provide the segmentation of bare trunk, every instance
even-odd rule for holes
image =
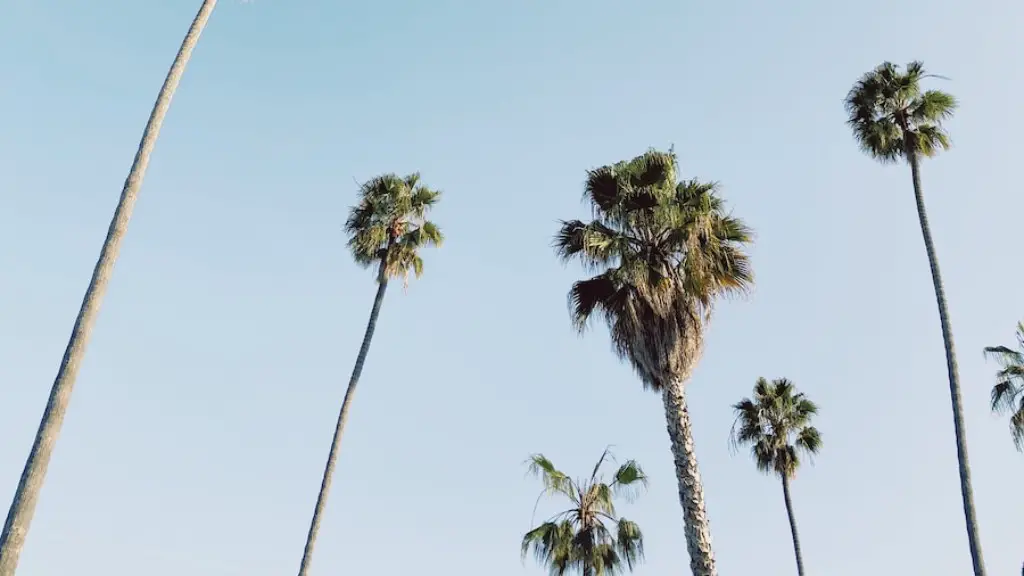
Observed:
[[[798,576],[804,576],[804,569],[796,522],[791,499],[789,487],[789,480],[787,476],[783,475],[781,476],[783,488],[785,504],[789,521],[792,537],[798,573]]]
[[[356,387],[368,353],[387,286],[387,280],[382,262],[378,282],[378,288],[364,336],[340,411],[314,512],[306,542],[298,576],[308,576],[314,548],[338,456],[341,440]]]
[[[119,200],[56,377],[33,444],[18,485],[0,539],[0,576],[13,576],[29,529],[49,463],[70,399],[72,391],[90,335],[109,281],[153,150],[162,124],[187,63],[216,4],[216,0],[204,0],[181,46],[159,93]]]
[[[697,461],[692,433],[692,425],[685,398],[684,381],[680,379],[674,379],[664,388],[663,396],[667,425],[678,482],[679,496],[684,513],[685,533],[687,549],[690,559],[690,565],[693,576],[718,576],[713,551],[708,517],[706,511],[702,484]]]
[[[945,348],[954,424],[962,497],[970,549],[975,576],[984,576],[985,572],[971,483],[960,385],[950,320],[936,253],[929,226],[920,179],[918,155],[911,150],[907,156],[911,166],[916,205],[930,267]]]

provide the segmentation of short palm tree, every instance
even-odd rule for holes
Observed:
[[[997,381],[991,392],[991,407],[994,412],[1002,414],[1009,413],[1011,433],[1015,444],[1018,450],[1024,451],[1024,322],[1019,322],[1016,330],[1017,350],[1004,346],[993,346],[984,348],[985,355],[995,360],[1002,366],[995,376]]]
[[[356,262],[365,267],[375,267],[378,287],[365,332],[341,407],[298,574],[304,576],[308,574],[314,548],[338,456],[343,432],[353,397],[370,345],[389,280],[400,277],[407,280],[410,273],[420,276],[423,271],[423,262],[418,252],[425,246],[441,246],[443,239],[440,229],[425,216],[440,198],[440,192],[423,186],[417,173],[404,177],[388,174],[373,179],[361,186],[358,204],[351,209],[345,228],[349,236],[348,246]]]
[[[163,122],[192,53],[216,5],[216,0],[204,0],[183,41],[158,94],[125,183],[83,300],[31,449],[18,484],[0,539],[0,576],[14,576],[50,461],[70,400],[73,388],[116,261],[153,151]]]
[[[804,567],[790,492],[790,481],[794,476],[801,462],[801,455],[812,456],[818,453],[821,446],[821,436],[818,430],[811,425],[811,421],[818,411],[817,406],[801,393],[797,393],[792,383],[786,379],[766,380],[759,377],[754,388],[753,397],[744,399],[733,406],[736,413],[736,420],[732,433],[733,445],[749,445],[757,468],[764,473],[778,475],[781,480],[787,513],[790,525],[799,576],[805,576]]]
[[[595,466],[590,477],[582,481],[574,480],[559,470],[545,457],[539,454],[532,456],[529,461],[530,472],[542,480],[544,487],[542,495],[562,495],[570,501],[571,508],[564,510],[525,534],[522,541],[522,554],[524,558],[532,549],[538,562],[546,566],[551,576],[563,576],[573,571],[583,576],[612,576],[621,573],[625,567],[632,571],[643,557],[643,536],[636,523],[617,516],[613,500],[616,495],[631,500],[647,483],[647,477],[637,463],[631,460],[617,467],[609,482],[601,474],[601,469],[607,462],[614,461],[612,454],[606,449]]]
[[[714,184],[691,180],[676,182],[676,155],[652,150],[634,159],[589,171],[584,196],[594,210],[591,222],[565,221],[555,239],[556,252],[564,261],[577,260],[595,276],[574,283],[569,293],[570,310],[575,327],[582,332],[594,316],[603,319],[609,328],[615,353],[633,366],[645,388],[662,395],[684,517],[686,542],[694,576],[715,576],[717,572],[684,388],[702,352],[704,331],[717,297],[745,291],[753,282],[745,247],[751,240],[751,233],[744,223],[727,212]]]
[[[984,576],[984,566],[971,484],[960,384],[948,309],[936,254],[925,207],[920,175],[920,161],[950,147],[950,140],[942,124],[954,114],[957,103],[953,96],[937,90],[921,90],[920,81],[928,77],[921,62],[911,62],[903,70],[886,61],[860,78],[850,91],[845,102],[849,124],[862,150],[871,157],[885,164],[906,161],[910,166],[917,210],[931,272],[945,347],[963,504],[975,576]]]

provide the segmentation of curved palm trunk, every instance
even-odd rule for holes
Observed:
[[[804,576],[804,570],[802,556],[795,517],[792,505],[789,487],[789,480],[787,476],[781,475],[786,508],[791,530],[797,566],[799,576]]]
[[[387,286],[387,280],[382,263],[378,281],[378,288],[364,336],[340,411],[313,516],[306,542],[298,576],[308,576],[314,548],[338,456],[342,436],[347,419],[349,410],[360,375],[368,353]]]
[[[0,576],[13,576],[35,509],[48,466],[70,399],[72,391],[90,335],[109,281],[156,141],[173,96],[196,44],[216,4],[216,0],[204,0],[182,43],[158,95],[124,186],[76,320],[29,455],[14,496],[0,539]]]
[[[911,169],[917,210],[929,262],[939,313],[941,327],[945,348],[958,458],[962,497],[973,567],[975,576],[984,576],[985,572],[971,484],[959,377],[948,310],[935,250],[928,222],[920,179],[918,156],[913,152],[907,154]]]
[[[685,398],[684,383],[682,379],[671,380],[662,393],[672,452],[677,475],[680,501],[684,512],[685,533],[687,549],[690,559],[690,565],[693,576],[718,576],[712,546],[708,517],[706,512],[702,484],[695,452],[692,434],[692,425]]]

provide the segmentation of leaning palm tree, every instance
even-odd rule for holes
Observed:
[[[1015,444],[1018,450],[1024,451],[1024,322],[1019,322],[1016,330],[1017,350],[1004,346],[997,346],[987,347],[983,350],[988,357],[996,360],[1002,366],[996,375],[997,382],[991,392],[991,408],[994,412],[1002,414],[1009,413],[1011,433]]]
[[[556,251],[563,261],[576,260],[595,276],[574,283],[568,296],[571,315],[576,328],[582,332],[594,317],[603,319],[609,328],[615,353],[633,366],[645,388],[662,395],[684,517],[686,543],[694,576],[716,576],[716,570],[709,525],[692,434],[692,425],[684,390],[703,349],[704,331],[717,297],[744,291],[752,285],[752,274],[744,248],[751,240],[751,233],[744,223],[727,212],[714,184],[691,180],[676,182],[676,155],[652,150],[634,159],[589,171],[583,196],[592,206],[593,218],[590,222],[564,221],[555,240]]]
[[[298,574],[304,576],[308,574],[314,548],[338,456],[343,432],[353,397],[370,345],[389,280],[401,277],[407,283],[410,272],[420,277],[423,271],[423,262],[419,254],[421,248],[428,246],[441,246],[444,237],[437,226],[426,219],[427,212],[440,200],[440,192],[428,188],[421,183],[419,175],[414,173],[403,178],[393,174],[379,176],[362,185],[358,204],[351,209],[345,228],[349,236],[348,245],[355,261],[363,267],[375,267],[378,287],[364,335],[341,407]]]
[[[637,463],[631,460],[617,467],[609,482],[600,473],[605,463],[615,459],[607,448],[596,464],[590,477],[584,480],[574,480],[556,468],[547,458],[540,454],[533,455],[529,461],[529,471],[543,480],[544,490],[541,495],[562,495],[570,501],[570,508],[557,514],[524,535],[521,549],[523,558],[532,550],[537,561],[547,567],[551,576],[563,576],[573,571],[583,576],[611,576],[622,573],[624,568],[632,571],[644,555],[642,534],[637,524],[616,515],[613,498],[618,495],[630,501],[647,483],[647,477]]]
[[[819,451],[821,444],[820,432],[809,423],[818,410],[816,405],[801,393],[797,393],[792,383],[786,379],[777,379],[770,382],[760,377],[755,384],[753,397],[744,399],[733,406],[736,413],[736,421],[733,427],[732,438],[734,446],[749,445],[757,468],[765,473],[778,475],[781,480],[784,498],[791,531],[799,576],[805,576],[804,567],[790,492],[790,481],[794,476],[801,462],[801,455],[813,456]]]
[[[31,449],[18,484],[0,539],[0,576],[13,576],[30,526],[52,453],[62,425],[81,363],[134,208],[148,164],[163,122],[186,66],[216,4],[216,0],[204,0],[185,37],[159,92],[125,183],[83,300]]]
[[[942,334],[944,341],[957,449],[961,489],[969,542],[975,576],[984,575],[984,566],[971,485],[960,385],[949,314],[935,249],[927,217],[920,177],[920,161],[950,147],[950,139],[942,124],[952,116],[957,104],[953,96],[938,90],[921,90],[920,81],[928,77],[921,62],[910,62],[902,72],[895,64],[885,62],[859,79],[850,91],[845,101],[849,125],[862,150],[883,164],[905,161],[910,165],[915,199],[938,307]]]

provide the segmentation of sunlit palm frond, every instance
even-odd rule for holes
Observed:
[[[736,418],[730,435],[733,446],[748,445],[756,465],[760,471],[790,477],[795,473],[801,462],[801,454],[812,456],[821,450],[821,434],[811,423],[812,417],[818,413],[818,407],[803,394],[798,392],[792,382],[785,378],[769,381],[760,377],[755,383],[752,398],[746,398],[733,405]]]
[[[546,493],[551,494],[563,494],[571,500],[577,501],[578,497],[573,488],[572,482],[570,478],[562,472],[557,469],[551,461],[541,454],[535,454],[530,457],[528,469],[529,473],[538,477],[543,483]]]

